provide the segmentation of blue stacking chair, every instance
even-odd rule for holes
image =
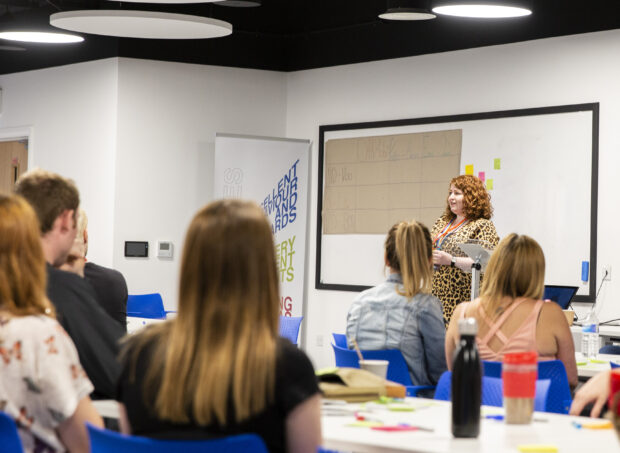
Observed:
[[[342,348],[348,348],[347,339],[345,334],[341,334],[333,333],[332,334],[334,342],[335,345]]]
[[[8,415],[6,413],[0,412],[0,450],[13,453],[23,453],[23,449],[16,425],[13,419]]]
[[[548,379],[550,382],[547,399],[544,411],[553,413],[568,414],[572,401],[571,393],[565,368],[563,364],[560,360],[538,361],[538,380]],[[501,377],[501,362],[483,361],[484,375],[491,377]]]
[[[601,347],[599,351],[599,353],[604,354],[609,354],[620,355],[620,346],[618,345],[606,345],[602,347]]]
[[[503,406],[503,383],[501,378],[484,376],[482,378],[482,390],[481,401],[483,405],[501,407]],[[536,381],[536,391],[534,403],[534,410],[539,411],[544,411],[546,404],[551,381],[548,379],[540,379]],[[441,376],[435,392],[435,399],[447,401],[451,400],[451,383],[452,373],[446,370]]]
[[[300,327],[303,317],[292,317],[280,316],[279,323],[279,336],[286,338],[296,345],[298,344],[298,339]]]
[[[87,427],[90,441],[90,453],[170,453],[174,452],[193,453],[215,452],[222,453],[269,453],[262,439],[257,434],[246,434],[215,439],[203,440],[162,440],[126,435],[95,427],[87,423]]]
[[[407,391],[407,396],[416,396],[421,390],[432,390],[436,386],[414,386],[412,382],[406,362],[400,350],[392,349],[387,350],[365,350],[361,351],[364,358],[371,360],[387,360],[389,363],[386,378],[391,381],[396,382],[405,386]],[[356,351],[348,349],[347,347],[342,347],[332,344],[335,356],[335,362],[337,367],[342,367],[359,368],[359,359]]]
[[[161,296],[158,292],[153,294],[133,295],[128,295],[127,306],[127,316],[154,319],[165,319],[168,313],[174,313],[174,311],[165,311],[163,301]]]

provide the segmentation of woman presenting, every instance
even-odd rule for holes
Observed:
[[[457,304],[471,299],[471,266],[474,262],[460,249],[459,245],[474,240],[479,240],[486,248],[494,248],[500,240],[493,224],[490,220],[493,211],[490,201],[490,196],[480,179],[471,175],[462,175],[451,179],[445,213],[435,222],[431,233],[433,240],[433,262],[435,266],[435,271],[433,277],[432,294],[442,301],[444,321],[447,325]]]

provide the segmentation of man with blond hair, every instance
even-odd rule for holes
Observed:
[[[95,387],[93,397],[110,398],[115,397],[116,383],[119,373],[119,365],[116,360],[118,349],[118,340],[125,334],[120,327],[98,304],[93,290],[89,283],[75,274],[56,269],[66,261],[76,236],[76,215],[79,205],[79,193],[73,182],[57,174],[38,169],[26,173],[20,177],[15,186],[15,192],[23,197],[32,205],[39,219],[43,252],[47,263],[48,280],[47,285],[47,295],[56,308],[58,320],[75,343],[81,364]]]

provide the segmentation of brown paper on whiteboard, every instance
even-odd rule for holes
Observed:
[[[459,173],[462,139],[462,130],[452,130],[406,134],[327,140],[325,150],[325,181],[323,205],[323,234],[385,234],[391,226],[398,221],[415,219],[430,227],[445,209],[446,198],[449,181]]]

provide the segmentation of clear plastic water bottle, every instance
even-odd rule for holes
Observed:
[[[451,388],[452,402],[452,432],[455,437],[466,437],[473,438],[478,437],[479,433],[481,401],[481,365],[475,340],[477,325],[475,318],[460,319],[458,324],[460,337],[458,348],[454,358]]]
[[[597,317],[593,310],[592,310],[582,324],[581,352],[586,359],[596,359],[600,346],[599,339],[599,322]]]

